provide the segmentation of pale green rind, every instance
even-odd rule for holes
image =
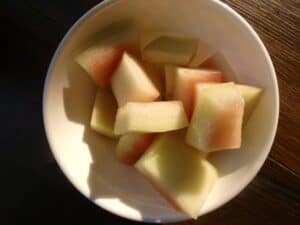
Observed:
[[[144,60],[157,63],[173,64],[184,65],[188,65],[192,59],[196,52],[198,43],[198,39],[188,38],[177,37],[165,36],[161,36],[148,44],[143,50],[142,55]]]
[[[243,124],[246,125],[246,123],[247,123],[260,99],[263,92],[264,91],[260,88],[255,87],[251,86],[243,85],[236,85],[242,96],[245,102],[245,106]]]

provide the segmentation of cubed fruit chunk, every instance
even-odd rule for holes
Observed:
[[[94,105],[90,124],[92,129],[98,132],[103,135],[110,137],[116,137],[115,133],[114,135],[114,130],[115,118],[117,110],[117,103],[110,89],[103,89],[99,88],[97,92]]]
[[[261,88],[259,88],[251,86],[236,84],[235,84],[244,100],[244,110],[243,123],[243,127],[246,124],[259,100],[263,91]],[[202,90],[213,85],[217,85],[217,83],[200,83],[196,85],[196,89],[199,97],[199,95],[201,90]],[[192,110],[194,110],[195,104],[195,100],[194,98],[192,106]]]
[[[212,85],[200,91],[196,90],[196,102],[190,126],[189,126],[186,139],[187,143],[201,151],[208,152],[229,149],[239,148],[241,144],[241,136],[244,106],[244,101],[237,87],[232,83],[223,83],[225,84]]]
[[[222,53],[217,53],[208,59],[199,66],[202,68],[215,69],[223,72],[225,82],[226,81],[237,81],[237,77],[232,67]]]
[[[114,131],[116,135],[123,134],[133,132],[141,132],[145,133],[150,132],[164,132],[168,131],[177,130],[188,126],[188,122],[182,103],[179,101],[163,101],[161,102],[137,103],[131,102],[122,107],[118,109],[116,119],[115,127]]]
[[[217,169],[205,159],[201,153],[193,148],[187,145],[182,137],[176,133],[172,133],[164,134],[157,138],[145,153],[137,162],[135,166],[161,193],[176,209],[180,210],[190,217],[196,219],[200,212],[201,207],[205,201],[215,184],[218,177]]]
[[[150,42],[142,51],[142,56],[144,60],[156,63],[164,63],[182,65],[188,65],[191,61],[196,52],[197,48],[198,40],[191,38],[174,37],[168,36],[162,36]]]
[[[80,54],[75,60],[93,79],[99,86],[104,87],[109,86],[112,73],[113,73],[119,62],[125,49],[133,51],[134,47],[137,38],[137,33],[134,26],[130,21],[125,20],[116,22],[106,27],[96,35],[98,40],[94,44]]]
[[[216,85],[220,83],[199,83],[195,85],[194,89],[193,98],[192,96],[191,110],[192,114],[190,115],[192,116],[195,109],[196,103],[197,103],[196,99],[198,96],[198,99],[202,89],[203,91],[204,89],[213,85]]]
[[[172,88],[172,99],[182,101],[186,111],[189,118],[192,113],[192,104],[195,93],[195,84],[206,82],[217,83],[222,81],[222,73],[216,70],[198,69],[193,69],[168,65],[166,69],[166,79],[168,84],[166,89]],[[170,81],[171,78],[174,81]]]
[[[136,59],[132,56],[125,52],[123,56],[119,65],[115,71],[112,77],[112,84],[111,82],[113,92],[117,100],[119,106],[123,106],[128,102],[149,102],[154,100],[158,98],[160,94],[156,87]]]
[[[244,126],[250,117],[258,102],[260,98],[262,93],[262,89],[256,87],[244,85],[236,85],[242,96],[245,102],[244,117],[243,122]]]
[[[135,163],[147,149],[150,146],[154,139],[154,134],[131,133],[130,133],[122,136],[119,141],[116,148],[116,155],[118,159],[119,160],[124,163],[131,164]]]

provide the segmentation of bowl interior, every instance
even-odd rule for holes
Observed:
[[[104,208],[119,215],[132,219],[153,222],[169,222],[186,219],[183,215],[173,210],[148,183],[148,182],[133,169],[117,162],[114,157],[115,142],[105,138],[91,131],[88,126],[95,93],[95,85],[85,73],[73,60],[80,49],[84,48],[90,37],[104,26],[115,20],[126,18],[132,18],[142,30],[154,30],[198,37],[223,53],[237,73],[239,82],[262,87],[265,91],[260,102],[244,130],[242,147],[240,150],[214,154],[211,158],[220,171],[220,178],[205,204],[199,213],[201,215],[221,206],[239,193],[253,178],[262,165],[270,149],[276,129],[278,116],[278,97],[277,84],[272,64],[263,46],[256,35],[246,23],[228,7],[218,1],[204,0],[189,0],[188,4],[181,0],[129,0],[119,0],[99,5],[79,21],[68,34],[60,46],[51,64],[46,82],[44,100],[44,118],[47,135],[54,155],[63,171],[77,189],[94,202]]]

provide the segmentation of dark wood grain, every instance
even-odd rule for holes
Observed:
[[[249,0],[245,1],[241,0],[223,0],[229,5],[247,19],[250,24],[254,27],[264,42],[272,58],[277,74],[280,90],[280,98],[281,102],[280,113],[280,118],[276,141],[272,149],[271,156],[300,175],[300,114],[298,113],[300,109],[300,0]]]
[[[50,1],[38,0],[0,0],[0,23],[1,31],[0,40],[2,44],[0,58],[1,87],[0,91],[1,109],[1,118],[2,132],[0,136],[1,146],[0,169],[0,177],[6,181],[1,189],[2,193],[8,193],[2,200],[2,205],[4,209],[1,224],[28,224],[32,223],[57,224],[137,224],[112,215],[92,204],[76,191],[62,175],[52,157],[44,134],[41,115],[41,98],[44,80],[49,61],[58,44],[70,25],[89,8],[101,1],[97,0],[85,0],[69,1],[54,0]],[[190,225],[194,224],[217,225],[280,225],[284,224],[291,225],[299,224],[300,218],[300,129],[299,107],[300,101],[300,0],[224,0],[250,22],[263,40],[270,53],[276,68],[280,88],[281,106],[280,122],[276,139],[271,154],[263,168],[254,181],[236,198],[222,208],[195,221],[189,221],[178,224]]]

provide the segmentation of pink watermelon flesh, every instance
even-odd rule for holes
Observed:
[[[96,35],[98,41],[94,41],[94,44],[81,53],[75,60],[92,78],[95,82],[95,83],[101,87],[105,87],[109,86],[112,74],[116,68],[120,61],[124,51],[135,52],[137,47],[137,33],[135,27],[131,21],[124,20],[112,23],[106,27]]]
[[[221,84],[216,84],[208,87],[197,92],[195,109],[188,130],[186,139],[187,143],[201,151],[208,152],[229,149],[239,148],[241,144],[241,137],[244,108],[244,101],[239,91],[233,83],[225,83]]]
[[[111,77],[121,58],[124,51],[124,48],[120,46],[107,46],[102,48],[95,51],[98,51],[88,57],[88,58],[86,63],[81,63],[82,66],[100,87],[107,87],[110,83]]]
[[[155,135],[153,134],[132,133],[131,133],[129,133],[121,137],[117,146],[117,152],[116,150],[117,158],[122,162],[128,164],[134,164],[142,155],[152,143],[154,141]]]
[[[221,72],[216,70],[191,69],[181,67],[177,67],[174,71],[173,77],[174,81],[173,94],[173,99],[182,101],[186,112],[190,119],[193,111],[193,101],[195,94],[195,85],[201,83],[218,83],[222,82],[223,76]]]
[[[224,81],[237,81],[237,76],[232,67],[228,61],[224,56],[222,53],[218,53],[209,58],[205,61],[198,67],[202,68],[206,68],[211,69],[218,70],[222,72],[224,77]]]

